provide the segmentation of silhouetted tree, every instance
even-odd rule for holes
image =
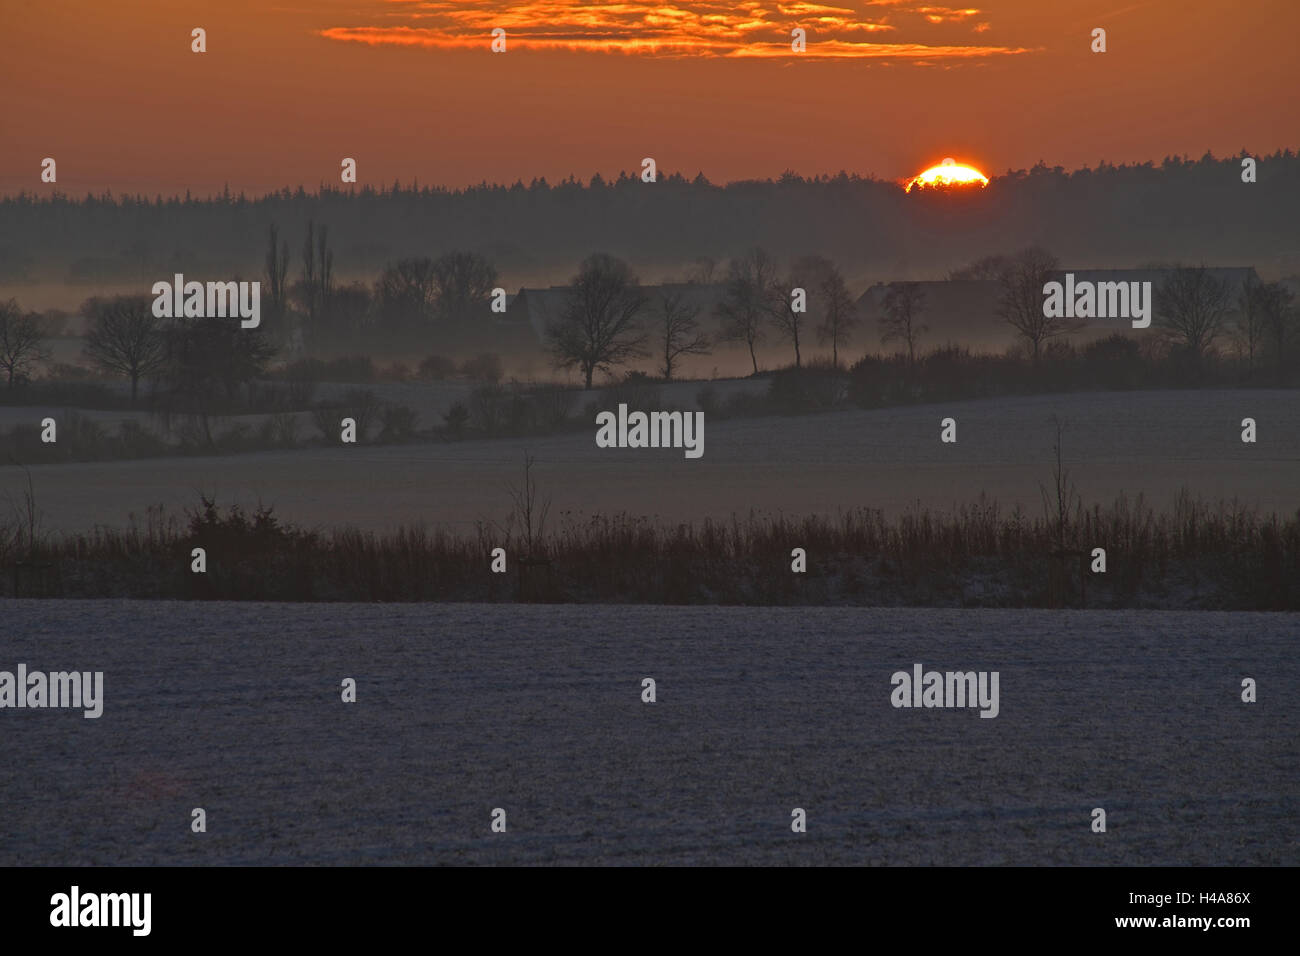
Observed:
[[[850,343],[852,330],[857,322],[856,305],[838,268],[832,268],[831,272],[824,277],[820,289],[823,320],[817,329],[818,340],[823,345],[828,343],[832,346],[833,366],[839,368],[838,353],[840,348]]]
[[[307,233],[302,252],[303,270],[300,279],[295,283],[293,291],[300,301],[307,316],[308,322],[313,324],[317,313],[316,302],[317,279],[314,234],[314,221],[308,220]]]
[[[880,319],[882,345],[897,340],[903,343],[907,352],[909,369],[914,365],[916,345],[922,335],[928,331],[928,327],[919,321],[919,316],[925,305],[925,293],[918,282],[899,282],[889,285],[883,301],[883,314]]]
[[[1045,315],[1044,304],[1045,299],[1044,286],[1058,269],[1059,261],[1042,247],[1034,246],[1022,250],[1012,257],[1000,276],[1001,294],[998,310],[1000,316],[1009,324],[1030,344],[1033,362],[1037,363],[1044,343],[1051,339],[1078,331],[1083,325],[1082,321]]]
[[[823,256],[802,256],[793,263],[788,282],[789,290],[783,290],[780,308],[775,308],[776,302],[774,295],[773,319],[781,337],[792,344],[795,352],[795,367],[801,367],[801,340],[809,323],[815,322],[822,312],[821,289],[835,269],[834,265]],[[793,308],[793,291],[796,287],[804,290],[804,312],[796,312]]]
[[[328,246],[328,226],[322,225],[317,233],[313,222],[309,220],[302,254],[303,260],[303,271],[300,280],[295,284],[294,291],[300,300],[307,315],[309,325],[314,325],[325,318],[329,307],[332,288],[334,255]]]
[[[498,278],[496,268],[482,256],[471,252],[452,251],[443,255],[432,263],[433,289],[433,305],[438,317],[444,321],[464,323],[475,317],[482,318],[488,314],[488,301]]]
[[[401,260],[385,269],[375,284],[375,304],[381,323],[391,327],[416,327],[429,321],[433,317],[437,293],[437,278],[433,261],[428,258],[412,258]]]
[[[721,336],[723,340],[744,342],[748,347],[754,372],[758,372],[756,346],[764,340],[767,326],[784,298],[779,287],[776,263],[766,251],[760,248],[754,248],[744,256],[729,264],[726,293],[714,310],[722,321]]]
[[[1240,354],[1247,359],[1247,373],[1253,373],[1256,356],[1260,346],[1263,332],[1263,311],[1261,307],[1261,284],[1252,272],[1243,282],[1237,293],[1233,325],[1233,330]]]
[[[263,375],[267,365],[276,352],[261,329],[243,329],[238,322],[218,317],[173,320],[162,332],[165,344],[165,363],[163,375],[167,388],[168,409],[195,414],[201,422],[207,442],[212,443],[209,419],[221,399],[233,400],[239,387]]]
[[[1156,294],[1156,308],[1158,324],[1169,337],[1183,346],[1194,359],[1200,361],[1223,330],[1223,323],[1229,308],[1230,293],[1227,281],[1218,279],[1204,266],[1196,267],[1177,267],[1163,282]]]
[[[12,388],[16,381],[27,377],[30,371],[39,363],[50,360],[51,354],[44,344],[46,336],[38,314],[33,312],[23,313],[15,299],[0,303],[0,369],[6,373],[8,387]]]
[[[504,374],[500,356],[495,353],[488,352],[479,354],[464,361],[460,368],[461,374],[469,379],[495,385],[499,383]]]
[[[287,274],[289,266],[289,252],[287,240],[278,241],[278,227],[273,224],[269,228],[268,249],[265,259],[265,280],[266,297],[262,312],[262,322],[273,335],[282,339],[286,336],[285,320],[288,312],[288,297]]]
[[[84,353],[94,364],[108,372],[125,376],[131,382],[131,404],[135,404],[140,379],[158,372],[164,365],[166,352],[159,319],[153,315],[151,298],[144,296],[117,296],[107,299],[95,297],[88,300],[81,308],[89,323],[84,345]]]
[[[660,323],[658,329],[658,337],[662,350],[663,363],[661,373],[666,381],[671,381],[679,359],[684,355],[700,355],[709,354],[710,343],[708,337],[699,331],[698,315],[699,307],[686,304],[682,293],[669,293],[662,296],[660,303]]]
[[[370,320],[372,301],[370,289],[365,283],[358,281],[334,287],[331,292],[330,327],[345,335],[353,335],[365,327]]]
[[[636,277],[624,261],[603,253],[596,253],[584,260],[570,285],[567,303],[558,321],[547,330],[549,344],[557,366],[568,368],[577,367],[584,377],[586,389],[591,389],[595,370],[606,371],[644,354],[645,335],[639,323],[639,315],[647,301]]]
[[[1265,341],[1273,355],[1277,384],[1285,384],[1287,360],[1293,349],[1297,335],[1300,330],[1300,314],[1294,306],[1295,295],[1279,282],[1266,283],[1259,288],[1257,306],[1261,315],[1261,328]]]

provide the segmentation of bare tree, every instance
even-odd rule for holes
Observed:
[[[1058,269],[1059,261],[1042,247],[1033,246],[1022,250],[1013,256],[1000,275],[1001,292],[998,313],[1030,345],[1033,361],[1037,363],[1043,343],[1053,338],[1074,333],[1084,326],[1079,320],[1046,315],[1044,305],[1044,287]]]
[[[1294,307],[1295,295],[1278,281],[1260,286],[1257,306],[1261,315],[1261,326],[1265,342],[1273,353],[1278,385],[1284,384],[1287,356],[1300,328],[1300,315]]]
[[[838,354],[840,347],[848,344],[857,321],[855,304],[842,275],[837,268],[832,267],[831,271],[823,277],[819,290],[822,307],[823,320],[817,329],[818,340],[823,345],[829,342],[832,348],[834,367],[839,368]]]
[[[486,305],[498,278],[496,268],[482,256],[472,252],[454,251],[441,256],[431,264],[433,283],[433,306],[438,316],[443,320],[455,322],[466,322],[476,315],[481,317],[486,311]]]
[[[437,278],[433,260],[426,258],[402,259],[386,268],[375,283],[374,296],[380,320],[388,325],[419,325],[431,319],[435,311],[438,292]]]
[[[539,489],[531,473],[536,459],[525,451],[522,485],[509,484],[508,489],[513,505],[512,511],[507,519],[507,531],[517,529],[522,538],[524,559],[537,559],[543,556],[545,540],[545,527],[551,504],[550,496],[539,499]]]
[[[1055,432],[1053,451],[1054,461],[1052,471],[1053,487],[1049,489],[1039,483],[1045,516],[1049,525],[1056,524],[1057,551],[1064,552],[1070,533],[1070,516],[1078,507],[1079,495],[1068,468],[1063,465],[1063,436],[1068,426],[1054,414],[1049,420]]]
[[[105,371],[126,376],[131,382],[131,404],[136,404],[139,379],[159,372],[165,364],[166,352],[160,320],[153,315],[151,300],[145,296],[117,296],[107,299],[95,297],[87,300],[82,309],[90,324],[84,343],[84,355]]]
[[[755,248],[741,258],[734,260],[729,264],[726,294],[715,310],[722,321],[722,339],[730,341],[743,341],[748,347],[755,375],[758,371],[755,347],[765,338],[767,325],[784,298],[779,287],[776,263],[766,251],[760,248]]]
[[[303,262],[303,273],[294,290],[303,304],[309,323],[314,324],[325,317],[328,308],[333,278],[333,253],[328,246],[328,227],[323,225],[316,232],[313,221],[309,220],[302,254]]]
[[[334,254],[328,247],[328,226],[322,225],[318,234],[317,251],[317,274],[318,288],[317,299],[320,319],[328,318],[332,288]]]
[[[273,223],[269,228],[268,250],[265,260],[267,299],[266,315],[267,325],[278,336],[285,335],[284,321],[288,308],[287,274],[289,266],[289,252],[287,240],[281,242],[278,238],[278,228]]]
[[[679,359],[682,355],[700,355],[709,354],[710,343],[708,337],[699,331],[698,315],[700,310],[698,306],[686,305],[682,293],[668,293],[661,298],[661,323],[659,327],[659,338],[662,348],[663,364],[661,371],[665,381],[671,381]]]
[[[905,344],[909,368],[914,365],[916,345],[921,335],[928,331],[928,327],[919,321],[919,315],[925,306],[925,293],[918,282],[899,282],[890,284],[883,301],[883,314],[880,319],[882,345],[896,340]]]
[[[5,497],[12,514],[12,520],[0,523],[0,556],[17,556],[25,541],[28,562],[33,561],[38,547],[46,536],[41,527],[45,516],[44,510],[39,509],[30,470],[10,454],[9,461],[23,470],[26,482],[21,502],[15,502],[10,494],[6,492]]]
[[[605,253],[595,253],[584,260],[570,285],[568,299],[559,320],[547,330],[550,348],[557,366],[565,368],[577,367],[584,377],[586,389],[591,389],[595,371],[607,371],[634,358],[644,355],[645,334],[639,323],[639,315],[647,300],[636,277],[625,262]]]
[[[316,304],[317,276],[316,269],[314,231],[314,221],[308,220],[306,237],[302,253],[303,265],[303,272],[294,290],[302,302],[309,324],[314,324],[317,313]]]
[[[44,345],[46,337],[39,315],[33,312],[23,313],[15,299],[11,299],[6,302],[0,302],[0,369],[6,373],[8,387],[13,388],[16,379],[21,380],[39,363],[50,360],[51,352]]]
[[[239,388],[263,374],[276,351],[261,329],[242,329],[239,324],[217,317],[173,320],[161,333],[165,344],[166,365],[162,371],[167,388],[166,414],[177,411],[193,414],[202,426],[207,443],[212,444],[210,418],[223,398],[229,403],[233,401]]]
[[[1159,324],[1167,336],[1184,346],[1197,361],[1204,356],[1221,333],[1230,302],[1230,293],[1227,281],[1218,279],[1205,267],[1180,267],[1175,268],[1162,284],[1156,295],[1156,308]]]
[[[822,289],[836,269],[832,262],[823,256],[802,256],[793,263],[788,283],[791,300],[782,296],[780,307],[776,307],[776,300],[774,295],[773,319],[782,338],[792,343],[795,351],[796,367],[801,367],[801,339],[804,335],[806,326],[817,319],[825,311],[822,299]],[[795,289],[804,289],[804,312],[796,312],[793,307],[793,293]]]
[[[1253,373],[1256,357],[1264,330],[1263,287],[1252,271],[1243,282],[1237,294],[1233,326],[1233,331],[1240,353],[1247,359],[1247,373]]]

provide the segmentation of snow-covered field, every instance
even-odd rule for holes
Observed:
[[[1300,864],[1300,677],[1295,616],[1215,613],[426,605],[291,605],[16,601],[3,607],[3,670],[103,670],[105,702],[98,720],[58,710],[0,710],[0,864],[411,863]],[[997,670],[1000,715],[982,720],[976,710],[894,709],[890,675],[916,663],[940,670]],[[1241,702],[1241,680],[1258,680],[1259,703]],[[490,814],[498,806],[507,813],[505,834],[491,833]],[[791,810],[807,811],[807,834],[791,833]],[[207,833],[191,833],[191,810],[206,810]],[[357,703],[340,701],[345,677],[357,680]],[[1089,828],[1096,806],[1107,811],[1107,833]],[[657,681],[657,702],[640,700],[645,676]]]
[[[536,476],[553,501],[551,514],[627,512],[675,521],[759,510],[791,514],[828,513],[863,505],[896,514],[917,504],[944,510],[987,493],[1008,508],[1018,503],[1033,515],[1042,513],[1041,485],[1050,483],[1054,413],[1066,423],[1063,455],[1084,501],[1108,502],[1122,492],[1167,507],[1182,486],[1209,499],[1227,498],[1286,514],[1300,507],[1300,391],[1111,392],[962,402],[793,417],[706,420],[703,458],[688,461],[679,449],[597,449],[594,427],[560,436],[383,446],[344,446],[207,458],[178,458],[33,467],[31,473],[47,530],[81,530],[96,524],[124,525],[128,514],[158,503],[175,512],[196,505],[200,493],[215,494],[221,503],[272,503],[281,516],[306,525],[352,524],[377,530],[417,521],[465,528],[479,518],[501,519],[508,508],[507,482],[517,481],[525,449],[538,459]],[[18,501],[25,478],[17,468],[0,466],[0,508],[6,494]],[[956,418],[958,443],[940,443],[940,419]],[[1258,443],[1241,442],[1241,421],[1249,416],[1258,422]]]

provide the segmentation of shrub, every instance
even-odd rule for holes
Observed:
[[[282,385],[268,381],[249,381],[248,386],[248,407],[250,411],[273,412],[298,407],[294,402],[294,389],[289,385]]]
[[[614,409],[621,403],[626,403],[630,410],[650,410],[662,408],[661,391],[656,382],[643,372],[633,371],[626,374],[622,380],[605,388],[603,395],[603,403],[599,407],[607,409]]]
[[[554,430],[561,427],[567,422],[577,399],[577,394],[573,389],[560,385],[543,385],[535,387],[532,391],[532,396],[536,409],[537,423],[546,430]]]
[[[355,418],[356,426],[356,434],[358,442],[365,442],[372,424],[377,420],[382,404],[375,392],[369,389],[354,389],[347,390],[344,396],[342,410],[342,416]]]
[[[504,423],[506,412],[506,392],[500,385],[485,385],[473,390],[470,396],[469,405],[472,421],[475,427],[490,436],[496,434]]]
[[[706,418],[716,416],[721,410],[721,405],[716,388],[710,384],[697,391],[696,400],[699,407],[705,414]]]
[[[768,390],[768,397],[774,410],[787,413],[795,413],[826,410],[835,407],[842,402],[847,392],[847,376],[827,363],[811,363],[805,367],[789,367],[772,373]]]
[[[44,378],[47,382],[85,382],[97,380],[103,377],[95,370],[78,364],[60,363],[53,363],[47,367]]]
[[[147,429],[140,422],[133,420],[125,420],[120,424],[118,438],[123,456],[132,458],[157,457],[169,454],[172,450],[171,446],[160,437]]]
[[[0,388],[0,405],[52,405],[104,410],[130,409],[129,393],[112,388],[105,384],[87,381],[27,381],[20,384],[16,380],[14,388]]]
[[[455,439],[463,438],[468,426],[470,415],[469,410],[464,403],[458,402],[451,406],[447,413],[443,415],[446,431],[449,436]]]
[[[373,383],[376,379],[376,371],[372,360],[369,356],[361,355],[351,355],[339,357],[324,363],[322,372],[324,380],[347,383]]]
[[[425,380],[440,381],[453,377],[456,373],[456,364],[452,359],[439,355],[429,355],[420,364],[418,368],[418,377]]]
[[[310,407],[316,388],[324,373],[324,364],[316,359],[301,359],[286,366],[282,373],[289,385],[290,401],[295,408]]]
[[[296,446],[300,422],[297,414],[290,412],[282,412],[271,416],[268,420],[271,436],[271,441],[277,446],[291,448]]]
[[[408,406],[391,403],[387,403],[382,406],[379,412],[379,417],[381,425],[380,440],[385,441],[401,442],[410,440],[415,435],[418,414]]]
[[[340,421],[345,415],[340,406],[332,403],[321,403],[313,407],[311,414],[312,421],[315,427],[326,442],[337,441],[340,430]]]
[[[503,375],[503,369],[500,357],[495,353],[481,353],[472,358],[465,360],[461,367],[461,374],[467,378],[473,380],[486,382],[494,385],[500,382]]]

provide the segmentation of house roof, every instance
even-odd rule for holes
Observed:
[[[1004,347],[1015,341],[1015,333],[998,314],[1002,288],[997,280],[940,280],[916,282],[925,295],[918,319],[928,327],[924,339],[927,347],[946,342],[957,342],[973,346]],[[1052,280],[1063,282],[1067,272],[1072,273],[1076,285],[1081,282],[1119,282],[1150,281],[1156,294],[1174,268],[1134,269],[1067,269],[1052,273]],[[858,318],[870,335],[884,313],[883,302],[891,284],[880,282],[865,291],[857,301]],[[1086,320],[1078,339],[1088,341],[1132,328],[1113,319]],[[1211,267],[1207,270],[1217,279],[1226,280],[1233,291],[1249,277],[1255,276],[1254,267]]]

